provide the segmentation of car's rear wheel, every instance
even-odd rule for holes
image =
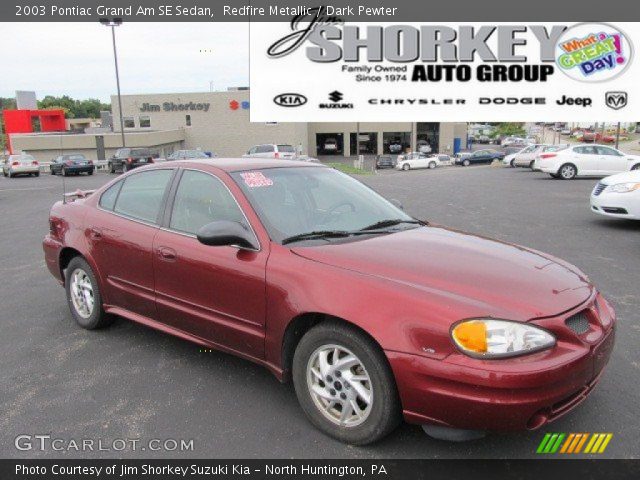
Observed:
[[[463,167],[464,165],[465,167],[470,165],[470,161],[467,159],[466,159],[461,163],[463,163]]]
[[[52,166],[50,170],[51,175],[56,175],[55,171]]]
[[[529,168],[533,170],[534,165],[534,161],[532,160],[529,164]]]
[[[36,172],[34,175],[34,176],[39,177],[40,176],[40,172]]]
[[[108,165],[109,169],[109,171],[111,174],[115,174],[115,165],[114,167],[113,163],[109,163]]]
[[[127,163],[123,163],[122,166],[122,172],[124,173],[128,172],[129,168],[129,167]]]
[[[436,162],[430,162],[428,165],[429,169],[435,169],[437,165],[436,166]]]
[[[515,168],[515,159],[512,159],[510,162],[510,166],[511,168]]]
[[[66,270],[66,276],[65,285],[69,306],[72,314],[75,320],[81,327],[89,330],[101,328],[107,326],[112,323],[113,317],[105,312],[102,306],[102,302],[100,290],[95,274],[86,260],[78,256],[71,260]]]
[[[339,440],[351,444],[362,445],[377,441],[392,431],[400,421],[400,404],[393,376],[383,352],[370,338],[356,329],[338,322],[326,322],[318,325],[305,334],[296,348],[293,361],[293,381],[298,399],[306,415],[318,429]]]
[[[407,163],[406,163],[402,165],[402,170],[405,171],[411,170],[410,169],[410,165]]]
[[[577,174],[577,170],[575,166],[571,164],[565,164],[560,167],[558,174],[563,180],[571,180],[575,178]]]

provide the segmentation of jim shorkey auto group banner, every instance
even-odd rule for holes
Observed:
[[[640,92],[636,93],[640,74],[640,64],[634,57],[634,45],[640,43],[640,25],[629,22],[528,22],[455,22],[431,23],[417,20],[409,22],[368,22],[345,22],[340,17],[340,8],[313,8],[294,17],[290,23],[252,23],[251,28],[251,65],[252,121],[363,121],[415,121],[429,119],[441,121],[530,121],[544,117],[559,120],[610,121],[635,121],[640,104]]]

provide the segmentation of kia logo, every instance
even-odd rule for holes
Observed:
[[[296,93],[283,93],[278,95],[273,99],[274,103],[280,106],[285,107],[298,107],[303,105],[307,103],[307,99],[304,95]]]

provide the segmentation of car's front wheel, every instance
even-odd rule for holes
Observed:
[[[101,328],[109,325],[113,321],[113,317],[105,312],[102,306],[102,301],[100,289],[94,273],[87,261],[81,257],[75,257],[70,262],[66,270],[65,285],[69,306],[72,314],[75,320],[81,327],[89,330]]]
[[[462,165],[466,167],[470,165],[470,161],[467,159],[465,159],[462,163],[464,164]]]
[[[435,169],[437,165],[436,166],[436,162],[431,162],[428,164],[428,168],[431,169]]]
[[[411,170],[410,169],[410,165],[407,163],[406,163],[402,165],[402,170],[405,171]]]
[[[400,405],[393,375],[381,348],[364,334],[356,329],[339,322],[325,322],[316,326],[304,335],[296,349],[293,362],[293,381],[298,399],[306,415],[315,426],[327,434],[343,442],[359,445],[375,442],[390,433],[400,422]]]

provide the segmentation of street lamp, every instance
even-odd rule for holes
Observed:
[[[119,110],[119,114],[120,126],[122,141],[122,147],[125,147],[125,140],[122,105],[120,87],[118,61],[116,45],[115,32],[115,27],[122,25],[122,18],[114,18],[110,20],[106,18],[101,18],[100,23],[105,26],[111,27],[115,67],[117,87],[117,91]]]

